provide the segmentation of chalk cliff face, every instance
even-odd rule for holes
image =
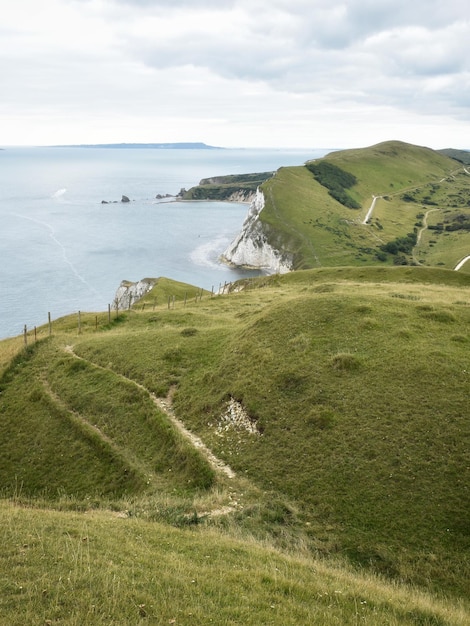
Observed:
[[[265,205],[264,194],[258,189],[252,201],[246,218],[243,224],[241,232],[222,254],[221,259],[231,265],[250,268],[257,268],[265,270],[269,273],[286,273],[292,270],[293,259],[291,254],[273,248],[268,242],[266,226],[259,220],[259,216]]]
[[[232,193],[227,199],[229,202],[242,203],[247,203],[251,204],[256,197],[256,193],[248,190],[240,190]]]
[[[134,282],[123,280],[116,292],[114,300],[114,307],[121,309],[128,309],[145,295],[149,291],[151,290],[155,283],[155,279],[150,279],[146,278],[136,282]]]

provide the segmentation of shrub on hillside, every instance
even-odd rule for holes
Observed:
[[[417,240],[417,236],[415,232],[409,233],[404,237],[399,237],[381,246],[382,251],[393,255],[397,255],[398,253],[411,254],[413,248],[416,244]]]
[[[360,208],[360,205],[345,191],[357,183],[357,178],[352,174],[343,170],[337,166],[327,161],[306,163],[307,169],[312,173],[318,182],[329,190],[329,195],[339,202],[343,205],[349,208]]]

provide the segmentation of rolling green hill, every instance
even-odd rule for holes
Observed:
[[[445,154],[399,142],[387,142],[369,148],[336,152],[302,166],[281,168],[275,173],[205,179],[202,186],[216,195],[261,187],[266,204],[259,218],[271,246],[291,252],[297,272],[237,281],[218,296],[166,278],[154,279],[154,288],[127,312],[82,314],[63,318],[29,336],[0,341],[0,624],[19,624],[272,624],[467,625],[470,621],[470,424],[469,420],[470,264],[452,270],[470,250],[470,175],[464,165]]]
[[[395,141],[390,141],[367,148],[334,152],[305,166],[280,168],[273,177],[262,185],[266,203],[260,217],[269,244],[276,249],[286,251],[293,255],[295,269],[349,265],[368,265],[382,264],[442,266],[452,270],[470,251],[470,174],[462,163],[430,149]],[[322,178],[312,170],[319,167],[331,171]],[[348,187],[341,187],[341,174],[348,183]],[[368,217],[374,196],[376,199],[372,213]]]
[[[192,623],[237,624],[466,624],[469,620],[470,540],[469,371],[470,275],[445,269],[383,266],[315,269],[237,282],[228,294],[185,302],[178,288],[173,309],[165,304],[171,281],[158,283],[134,308],[108,322],[107,315],[83,314],[79,333],[75,315],[54,322],[51,338],[46,327],[38,330],[38,341],[24,348],[21,338],[0,343],[0,362],[5,364],[0,386],[0,463],[2,547],[0,621],[10,624]],[[317,185],[307,168],[285,168],[292,174]]]

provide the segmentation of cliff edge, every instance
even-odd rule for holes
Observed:
[[[265,225],[260,221],[259,216],[265,205],[265,199],[262,191],[257,189],[239,235],[234,239],[221,256],[222,261],[234,266],[249,268],[255,268],[264,270],[268,273],[287,273],[293,269],[293,259],[291,254],[273,248],[269,243]]]
[[[146,278],[135,282],[124,280],[121,283],[115,294],[114,303],[115,308],[123,310],[131,308],[131,306],[137,302],[147,293],[152,289],[156,282],[156,279]]]

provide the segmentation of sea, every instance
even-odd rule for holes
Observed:
[[[177,149],[66,147],[7,147],[0,151],[0,339],[21,334],[25,326],[29,329],[47,323],[49,313],[53,319],[79,311],[97,312],[106,310],[122,280],[136,281],[148,277],[166,277],[216,292],[222,284],[260,272],[231,268],[220,261],[220,255],[240,230],[248,209],[246,204],[219,202],[182,202],[156,196],[176,196],[182,188],[189,189],[202,179],[219,175],[274,171],[282,166],[297,165],[330,152],[326,149]],[[121,202],[123,194],[131,200],[127,203]]]

